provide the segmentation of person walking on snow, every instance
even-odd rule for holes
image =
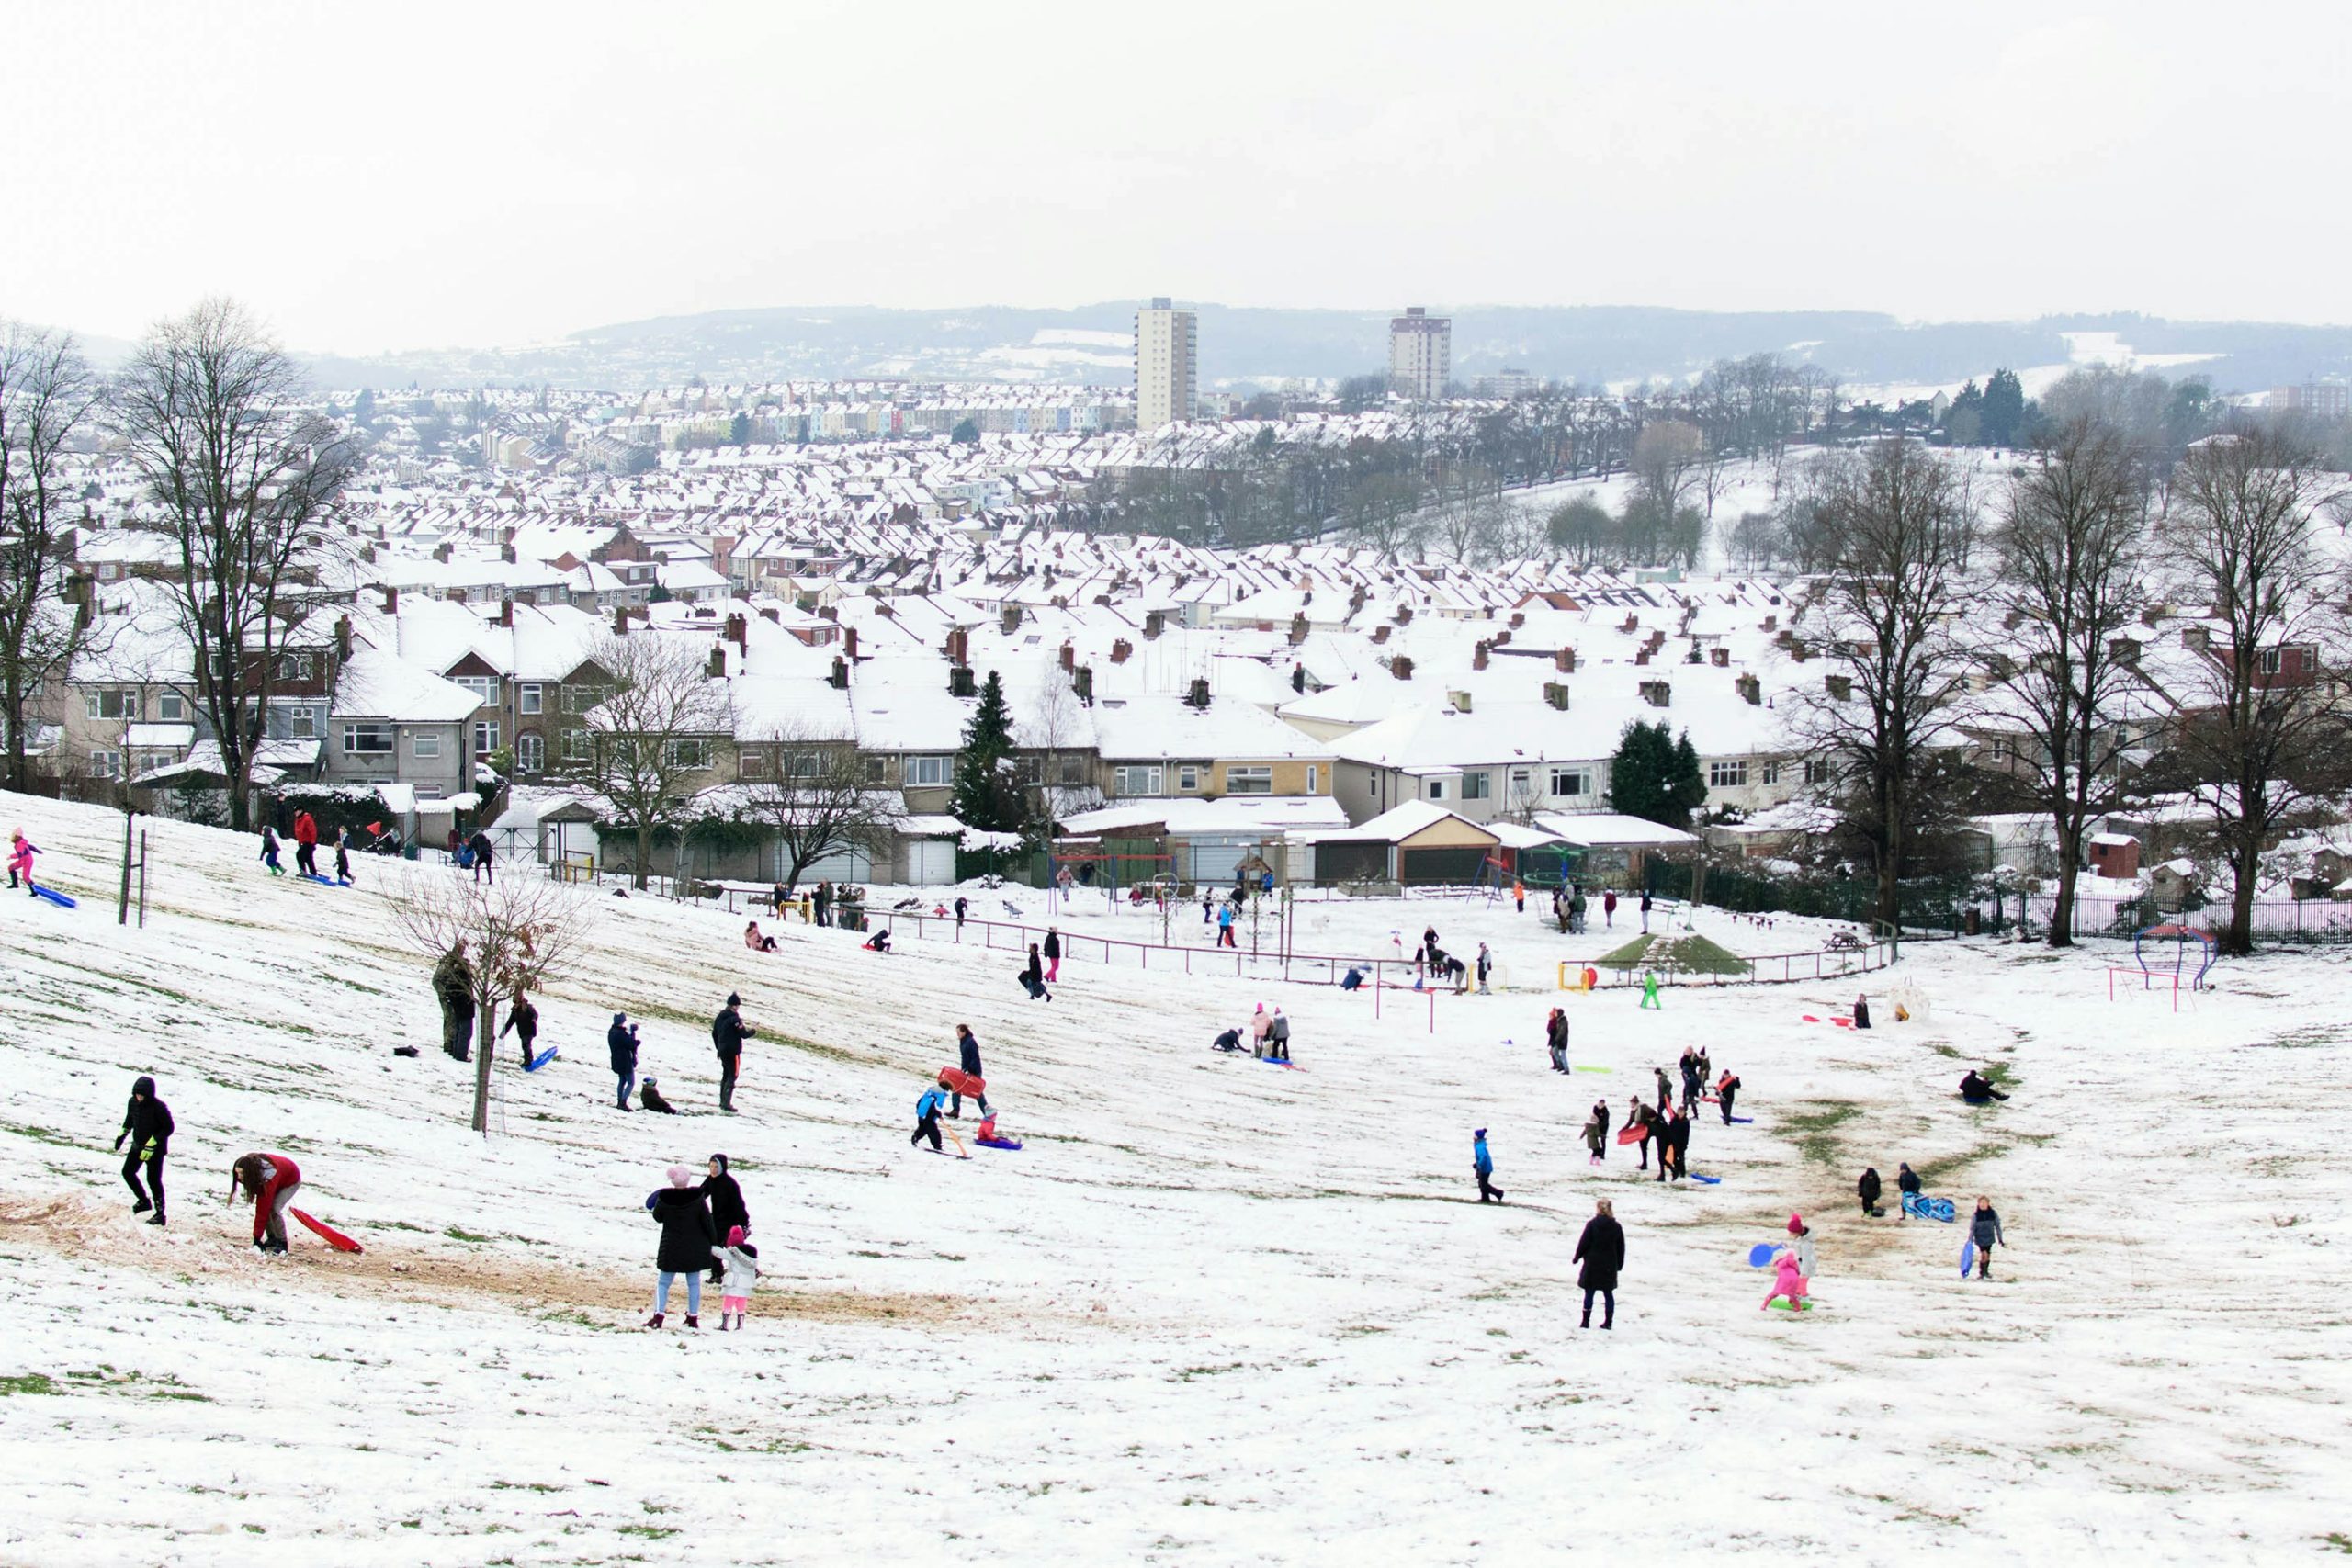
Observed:
[[[625,1013],[616,1012],[607,1037],[611,1068],[617,1079],[617,1108],[627,1111],[630,1111],[629,1094],[634,1083],[638,1061],[639,1041],[637,1027],[628,1023]]]
[[[279,860],[280,843],[271,824],[265,822],[262,829],[262,846],[259,857],[272,875],[280,876],[284,875],[284,869]]]
[[[353,831],[347,826],[338,835],[335,844],[335,878],[340,886],[352,886],[353,880],[349,853]]]
[[[500,1039],[511,1031],[516,1036],[524,1066],[529,1066],[535,1058],[534,1044],[538,1029],[538,1011],[519,987],[514,993],[506,1021],[499,1032]]]
[[[1795,1257],[1801,1273],[1808,1280],[1814,1277],[1817,1269],[1816,1245],[1812,1232],[1798,1214],[1792,1213],[1786,1227],[1791,1239],[1784,1245],[1783,1251]]]
[[[748,1229],[750,1216],[740,1186],[729,1171],[729,1158],[723,1154],[713,1154],[708,1160],[708,1172],[699,1188],[709,1211],[715,1234],[732,1229],[739,1234]],[[715,1260],[711,1273],[711,1284],[721,1283],[721,1269]]]
[[[1474,1168],[1481,1204],[1490,1201],[1500,1202],[1505,1199],[1502,1190],[1492,1186],[1490,1179],[1494,1170],[1494,1164],[1487,1142],[1487,1130],[1482,1128],[1474,1132]]]
[[[1671,1153],[1673,1164],[1673,1179],[1679,1181],[1687,1178],[1687,1154],[1691,1124],[1686,1111],[1677,1106],[1668,1122],[1664,1147]]]
[[[729,1316],[733,1317],[733,1330],[742,1331],[750,1295],[754,1289],[758,1273],[757,1250],[747,1239],[744,1226],[738,1224],[729,1228],[723,1259],[721,1331],[729,1331]]]
[[[1062,953],[1062,945],[1057,927],[1049,926],[1042,946],[1042,955],[1047,966],[1044,977],[1048,984],[1057,983],[1059,964]]]
[[[1899,1220],[1907,1218],[1912,1208],[1922,1191],[1922,1182],[1906,1162],[1900,1164],[1897,1182],[1899,1198],[1898,1210]]]
[[[1511,887],[1517,912],[1523,913],[1525,906],[1525,888],[1523,883],[1516,878]]]
[[[1277,1005],[1271,1021],[1268,1036],[1268,1059],[1284,1062],[1290,1061],[1289,1043],[1291,1032],[1290,1021]]]
[[[1882,1181],[1874,1168],[1866,1168],[1858,1181],[1857,1190],[1865,1217],[1879,1217],[1882,1212],[1877,1206],[1883,1189]]]
[[[731,1100],[744,1042],[757,1033],[756,1029],[743,1021],[740,1015],[741,997],[731,991],[712,1023],[712,1037],[720,1066],[720,1108],[723,1112],[734,1113]]]
[[[1230,904],[1218,905],[1216,911],[1217,939],[1216,945],[1223,947],[1237,947],[1233,930],[1235,911]]]
[[[1648,1157],[1655,1131],[1651,1113],[1636,1095],[1630,1100],[1626,1127],[1638,1130],[1634,1142],[1637,1152],[1637,1171],[1646,1173],[1648,1169]]]
[[[1581,1131],[1581,1135],[1589,1149],[1589,1165],[1598,1166],[1604,1163],[1604,1150],[1607,1133],[1607,1111],[1605,1102],[1597,1102]]]
[[[945,1080],[944,1077],[919,1097],[916,1108],[918,1122],[910,1140],[910,1145],[919,1145],[927,1135],[933,1152],[944,1152],[940,1125],[940,1116],[948,1098]]]
[[[705,1273],[712,1268],[716,1235],[703,1194],[691,1185],[692,1172],[684,1166],[673,1166],[667,1170],[668,1186],[649,1196],[645,1205],[662,1229],[656,1260],[658,1274],[652,1314],[645,1326],[655,1330],[663,1327],[672,1284],[681,1274],[686,1278],[688,1295],[686,1327],[697,1330],[700,1297]]]
[[[1656,972],[1645,972],[1643,982],[1642,996],[1636,1010],[1654,1009],[1662,1011],[1659,979]]]
[[[307,810],[298,811],[290,829],[296,844],[297,869],[305,876],[319,876],[315,860],[319,833],[315,820]]]
[[[1614,1218],[1612,1201],[1603,1197],[1596,1201],[1596,1213],[1582,1230],[1572,1261],[1581,1264],[1577,1283],[1584,1292],[1581,1327],[1589,1328],[1593,1297],[1597,1292],[1604,1299],[1603,1331],[1613,1328],[1614,1292],[1627,1252],[1623,1228]]]
[[[2006,1245],[1999,1216],[1987,1197],[1979,1195],[1971,1221],[1970,1237],[1975,1247],[1978,1280],[1989,1280],[1990,1251],[1996,1245]]]
[[[968,900],[960,895],[954,902],[953,908],[956,931],[960,932],[966,921],[968,907]]]
[[[475,1019],[474,976],[467,956],[465,941],[456,940],[436,966],[433,976],[433,987],[441,1007],[444,1028],[444,1051],[459,1062],[469,1061]]]
[[[1618,903],[1618,894],[1612,889],[1605,892],[1603,897],[1605,929],[1613,930],[1613,914]]]
[[[9,885],[12,889],[17,887],[20,877],[29,895],[33,893],[32,862],[34,856],[41,852],[28,840],[20,828],[12,830],[8,858]]]
[[[118,1152],[128,1138],[131,1146],[122,1168],[122,1177],[136,1197],[132,1213],[153,1211],[147,1224],[159,1226],[165,1224],[164,1162],[175,1124],[167,1106],[156,1097],[154,1078],[142,1075],[134,1080],[122,1127],[113,1144]],[[141,1178],[142,1166],[147,1180],[143,1190]]]
[[[241,1189],[254,1205],[253,1244],[264,1253],[283,1254],[288,1250],[285,1215],[300,1186],[300,1175],[296,1164],[280,1154],[248,1153],[233,1162],[229,1200],[233,1203]]]
[[[494,885],[493,854],[492,843],[486,831],[479,828],[468,841],[468,848],[471,851],[473,879],[477,882],[488,882]]]
[[[1733,1110],[1735,1099],[1742,1081],[1726,1067],[1716,1086],[1716,1090],[1722,1120],[1726,1126],[1734,1122]]]
[[[1703,1077],[1703,1071],[1696,1050],[1687,1045],[1679,1061],[1678,1066],[1681,1086],[1680,1105],[1686,1114],[1691,1111],[1701,1099]]]
[[[1033,942],[1029,947],[1028,962],[1019,977],[1032,1000],[1041,999],[1052,1000],[1051,993],[1045,985],[1043,962],[1038,944]]]
[[[1650,928],[1650,920],[1653,906],[1653,895],[1646,887],[1642,894],[1639,905],[1642,931],[1647,933]]]
[[[980,1052],[978,1041],[968,1023],[958,1023],[957,1027],[957,1044],[960,1070],[971,1078],[984,1079]],[[948,1118],[960,1120],[961,1091],[953,1091]],[[991,1114],[985,1094],[976,1094],[976,1104],[983,1118]]]
[[[1488,983],[1492,966],[1492,957],[1487,943],[1481,942],[1478,945],[1478,951],[1476,961],[1476,988],[1483,994],[1490,990]]]
[[[1564,1009],[1555,1007],[1546,1020],[1547,1045],[1553,1070],[1568,1075],[1572,1070],[1567,1057],[1570,1037],[1570,1024]]]

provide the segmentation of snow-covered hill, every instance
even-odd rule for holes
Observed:
[[[1969,944],[1917,947],[1897,971],[1932,998],[1931,1018],[1860,1035],[1800,1021],[1852,1000],[1805,986],[1670,995],[1661,1015],[1623,992],[1566,999],[1534,990],[1372,1014],[1368,998],[1067,964],[1053,1003],[1024,1000],[1009,955],[923,942],[878,958],[842,933],[787,927],[777,954],[746,953],[738,919],[603,894],[589,961],[541,1003],[557,1063],[527,1077],[503,1055],[493,1136],[466,1131],[468,1073],[437,1054],[425,963],[401,948],[378,894],[263,879],[247,839],[155,821],[147,928],[114,923],[118,816],[7,796],[75,910],[0,897],[11,971],[0,1020],[0,1263],[13,1328],[0,1342],[0,1562],[688,1562],[972,1559],[1518,1562],[1648,1548],[1844,1559],[2247,1561],[2312,1550],[2352,1525],[2343,1489],[2351,1167],[2331,1110],[2347,1065],[2341,955],[2280,955],[2237,966],[2176,1016],[2165,994],[2107,998],[2106,952],[2067,957]],[[769,1272],[745,1335],[644,1331],[655,1234],[639,1205],[668,1164],[733,1156]],[[1754,1126],[1697,1128],[1691,1164],[1720,1187],[1637,1184],[1625,1149],[1594,1171],[1575,1134],[1593,1099],[1624,1103],[1691,1042],[1742,1076]],[[957,1162],[908,1147],[912,1101],[963,1020],[976,1028],[1003,1123],[1028,1146]],[[229,1160],[248,1149],[282,1149],[303,1165],[304,1206],[368,1243],[354,1259],[298,1235],[288,1258],[258,1258],[222,1197]],[[1991,1193],[2012,1239],[1987,1284],[1958,1279],[1956,1229],[1859,1214],[1854,1177],[1908,1158],[1955,1201]],[[177,1119],[169,1228],[136,1224],[107,1146],[137,1073],[153,1072]],[[1596,1196],[1614,1197],[1631,1247],[1615,1332],[1578,1331],[1571,1251]],[[1769,1314],[1745,1253],[1795,1210],[1816,1223],[1819,1310]],[[647,1065],[690,1115],[617,1112],[601,1037],[615,1009],[643,1019]],[[748,1056],[738,1117],[717,1116],[707,1020],[729,987],[772,1032]],[[1204,1048],[1262,998],[1297,1019],[1293,1073]],[[1577,1077],[1550,1074],[1538,1042],[1555,999],[1572,1009]],[[1471,1130],[1487,1127],[1508,1206],[1478,1208],[1467,1168]],[[2005,1065],[2015,1098],[1985,1112],[1951,1092],[1973,1062]],[[1515,976],[1540,978],[1544,939],[1532,911]]]

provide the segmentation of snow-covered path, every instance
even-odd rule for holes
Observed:
[[[1419,1562],[1504,1562],[1622,1550],[1664,1511],[1662,1548],[1905,1557],[2256,1561],[2352,1532],[2344,1486],[2352,1162],[2331,1126],[2348,1061],[2341,955],[2282,955],[2231,967],[2191,1012],[2154,995],[2107,1001],[2105,958],[1956,943],[1917,947],[1900,969],[1934,999],[1932,1019],[1858,1035],[1798,1021],[1851,1000],[1824,986],[1675,994],[1658,1016],[1621,992],[1572,1000],[1576,1078],[1544,1071],[1538,989],[1373,1018],[1363,998],[1067,964],[1052,1004],[1023,998],[1010,957],[923,942],[878,959],[842,933],[786,928],[779,954],[751,955],[724,915],[605,896],[590,961],[540,1004],[558,1062],[527,1078],[502,1057],[499,1135],[467,1132],[468,1073],[437,1054],[425,963],[401,951],[376,895],[260,879],[245,839],[157,822],[147,930],[117,928],[109,897],[119,817],[8,796],[76,910],[0,897],[12,974],[0,1021],[0,1268],[18,1328],[0,1343],[0,1562],[802,1562],[917,1556],[1320,1561],[1372,1548]],[[768,1269],[747,1336],[643,1332],[654,1235],[639,1206],[666,1165],[733,1156]],[[1575,1133],[1595,1097],[1623,1106],[1693,1041],[1742,1076],[1753,1127],[1698,1126],[1691,1162],[1720,1188],[1636,1183],[1626,1149],[1593,1172]],[[643,1020],[648,1067],[691,1113],[716,1100],[707,1021],[728,988],[793,1043],[754,1042],[734,1118],[616,1112],[601,1034],[615,1008]],[[1029,1146],[960,1162],[907,1147],[913,1098],[970,1021],[1005,1124]],[[298,1235],[293,1256],[259,1259],[220,1197],[229,1158],[277,1147],[303,1162],[306,1207],[368,1243],[355,1260]],[[1858,1214],[1854,1176],[1908,1158],[1955,1201],[1992,1193],[2013,1239],[1984,1285],[1957,1278],[1958,1229]],[[107,1145],[139,1071],[154,1072],[177,1119],[170,1228],[134,1224]],[[1631,1247],[1615,1332],[1578,1332],[1571,1250],[1595,1195],[1614,1196]],[[1770,1314],[1744,1253],[1795,1209],[1816,1220],[1820,1311]],[[1204,1049],[1262,997],[1297,1019],[1295,1073]],[[2006,1065],[2016,1098],[1989,1112],[1962,1108],[1951,1085],[1978,1061]],[[1487,1126],[1510,1205],[1479,1209],[1467,1169],[1471,1128]]]

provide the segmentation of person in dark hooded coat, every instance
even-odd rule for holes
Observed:
[[[738,1225],[750,1232],[750,1215],[739,1184],[731,1175],[727,1155],[712,1154],[708,1165],[709,1173],[699,1187],[708,1207],[714,1236],[724,1236]],[[712,1284],[723,1283],[725,1260],[715,1258],[712,1272]]]
[[[1625,1239],[1621,1224],[1614,1219],[1612,1202],[1605,1198],[1597,1201],[1596,1213],[1584,1228],[1572,1260],[1580,1264],[1578,1284],[1584,1292],[1581,1326],[1589,1327],[1593,1296],[1598,1292],[1604,1300],[1604,1330],[1613,1327],[1613,1292],[1625,1259]]]
[[[650,1195],[645,1204],[662,1231],[657,1251],[658,1277],[653,1314],[645,1326],[657,1329],[663,1325],[671,1286],[678,1275],[685,1275],[688,1290],[687,1328],[698,1328],[699,1301],[704,1274],[712,1267],[717,1239],[703,1193],[690,1184],[693,1177],[687,1167],[676,1166],[668,1169],[669,1186]]]
[[[168,1108],[156,1096],[153,1077],[142,1076],[134,1080],[122,1128],[113,1144],[119,1151],[128,1138],[130,1147],[122,1168],[123,1179],[136,1196],[133,1213],[153,1211],[149,1224],[165,1225],[164,1161],[175,1124]],[[146,1178],[146,1189],[141,1189],[141,1166]]]
[[[1877,1206],[1883,1189],[1882,1180],[1874,1168],[1868,1168],[1860,1177],[1857,1190],[1865,1216],[1876,1217],[1880,1213]]]

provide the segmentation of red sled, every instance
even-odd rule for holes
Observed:
[[[364,1252],[361,1244],[319,1221],[298,1207],[288,1211],[297,1221],[338,1250],[356,1255]]]
[[[976,1098],[985,1092],[985,1081],[982,1077],[967,1073],[956,1067],[943,1067],[936,1077],[951,1092]]]
[[[1644,1129],[1637,1125],[1622,1128],[1616,1137],[1616,1143],[1621,1145],[1630,1145],[1641,1141],[1644,1134]]]

